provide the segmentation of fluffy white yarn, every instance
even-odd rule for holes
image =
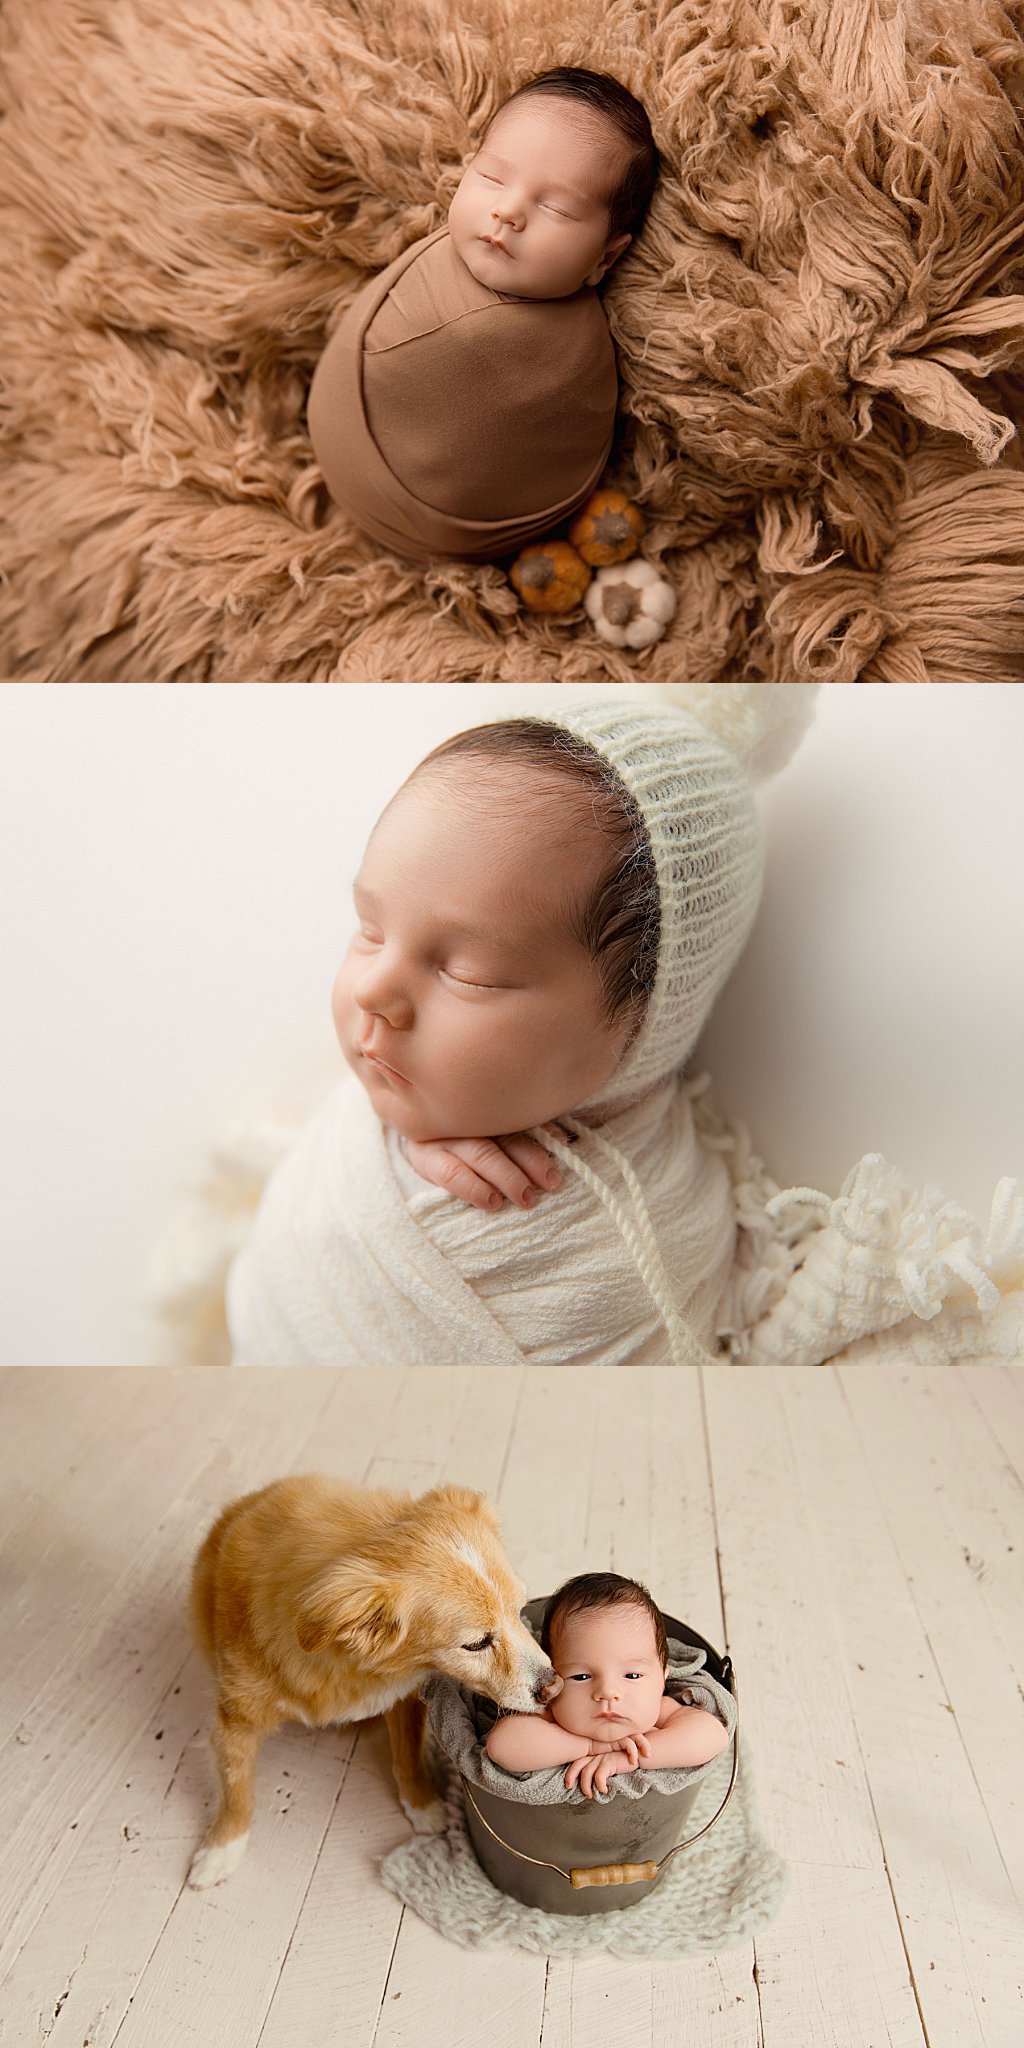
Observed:
[[[815,715],[819,684],[726,685],[665,683],[645,685],[653,700],[673,706],[693,717],[710,732],[740,761],[756,784],[780,772],[796,752]]]
[[[381,1874],[384,1884],[438,1931],[463,1948],[524,1949],[549,1955],[690,1956],[736,1946],[774,1919],[789,1881],[786,1866],[759,1830],[753,1799],[749,1751],[743,1742],[737,1787],[723,1816],[703,1839],[673,1858],[655,1890],[626,1909],[578,1918],[548,1913],[524,1905],[499,1891],[484,1874],[469,1843],[461,1781],[454,1771],[447,1774],[447,1833],[442,1836],[415,1836],[382,1859]],[[718,1759],[702,1783],[688,1823],[695,1828],[711,1817],[722,1796],[729,1770],[728,1755]]]

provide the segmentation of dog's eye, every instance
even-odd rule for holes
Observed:
[[[490,1635],[485,1635],[480,1641],[462,1646],[463,1650],[469,1652],[483,1652],[492,1646],[494,1638]]]

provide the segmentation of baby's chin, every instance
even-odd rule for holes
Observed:
[[[578,282],[540,278],[521,268],[521,259],[505,256],[477,237],[453,234],[452,239],[458,255],[476,280],[489,289],[528,299],[545,300],[571,296],[581,288],[582,279]]]

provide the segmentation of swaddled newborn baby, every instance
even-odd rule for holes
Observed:
[[[613,1573],[579,1575],[563,1585],[547,1604],[540,1642],[563,1683],[559,1695],[539,1713],[500,1716],[487,1737],[486,1750],[492,1761],[511,1772],[528,1772],[566,1763],[565,1787],[577,1785],[585,1797],[607,1793],[611,1777],[634,1770],[698,1766],[710,1761],[727,1747],[728,1731],[718,1718],[703,1708],[679,1702],[665,1691],[668,1647],[663,1619],[645,1586]]]
[[[761,842],[746,774],[705,729],[679,714],[601,700],[564,723],[530,718],[494,722],[446,740],[403,785],[374,828],[352,891],[358,922],[334,986],[334,1024],[353,1077],[324,1106],[267,1184],[253,1230],[228,1279],[228,1315],[236,1357],[244,1363],[656,1363],[702,1356],[734,1255],[735,1215],[731,1179],[721,1151],[701,1145],[681,1064],[750,926],[760,886]]]
[[[357,295],[319,362],[309,396],[309,427],[316,457],[332,496],[363,530],[401,553],[423,560],[435,554],[484,559],[513,551],[546,533],[579,507],[598,484],[611,450],[617,395],[614,349],[596,288],[639,229],[657,175],[657,157],[646,112],[625,88],[603,74],[563,67],[529,82],[497,111],[454,196],[447,225],[413,245]]]

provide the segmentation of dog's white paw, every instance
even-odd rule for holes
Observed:
[[[439,1799],[435,1799],[427,1807],[414,1807],[402,1800],[403,1809],[416,1834],[436,1834],[443,1833],[447,1826],[447,1813],[443,1802]]]
[[[226,1843],[200,1847],[193,1858],[188,1875],[188,1885],[194,1889],[206,1889],[221,1883],[234,1872],[243,1857],[248,1841],[248,1831]]]

